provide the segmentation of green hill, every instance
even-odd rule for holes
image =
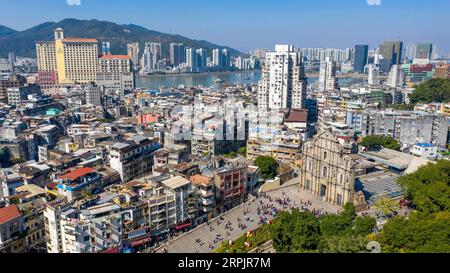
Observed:
[[[4,27],[0,27],[0,55],[5,56],[10,52],[14,52],[16,56],[35,57],[35,42],[40,41],[53,40],[54,35],[53,30],[59,27],[64,29],[66,37],[87,38],[96,38],[102,41],[107,41],[111,43],[111,49],[113,54],[126,54],[127,49],[126,47],[127,43],[135,42],[139,42],[142,50],[145,42],[158,42],[162,43],[163,57],[169,57],[169,44],[173,42],[182,43],[187,47],[198,48],[203,48],[210,50],[217,48],[227,48],[232,56],[244,55],[242,53],[234,49],[224,46],[217,45],[203,40],[195,40],[179,35],[169,34],[147,29],[143,27],[131,24],[125,25],[121,25],[105,21],[89,20],[65,19],[59,22],[47,22],[23,31],[17,32],[11,29]]]

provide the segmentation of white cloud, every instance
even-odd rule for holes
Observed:
[[[81,4],[81,0],[66,0],[68,5],[73,6],[80,6]]]
[[[380,6],[382,4],[382,0],[367,0],[367,4],[371,6]]]

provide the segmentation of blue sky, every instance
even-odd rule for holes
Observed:
[[[450,13],[450,1],[444,0],[0,0],[0,24],[20,30],[48,21],[56,21],[66,18],[91,19],[107,20],[123,24],[132,23],[163,32],[174,33],[231,46],[243,51],[258,47],[273,48],[275,43],[291,43],[299,47],[334,47],[341,48],[350,47],[358,43],[368,44],[373,48],[386,39],[400,39],[406,42],[434,42],[441,51],[450,52],[450,30],[447,19]],[[69,5],[68,2],[77,2],[81,5]],[[368,5],[372,2],[379,5]]]

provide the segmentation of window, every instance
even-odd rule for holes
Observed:
[[[327,167],[324,167],[323,170],[323,176],[325,176],[326,178],[327,174]]]
[[[327,152],[324,152],[324,160],[328,159],[327,158]]]

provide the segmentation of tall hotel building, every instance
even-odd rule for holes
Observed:
[[[96,39],[74,38],[65,38],[63,29],[59,28],[55,30],[55,41],[36,42],[36,46],[39,83],[44,84],[71,84],[78,83],[82,84],[96,81],[99,64],[98,42]]]
[[[270,52],[266,54],[266,61],[263,70],[261,80],[258,87],[258,105],[260,109],[289,109],[293,108],[300,109],[305,109],[306,89],[306,83],[302,58],[300,51],[295,48],[291,45],[276,45],[275,52]]]

